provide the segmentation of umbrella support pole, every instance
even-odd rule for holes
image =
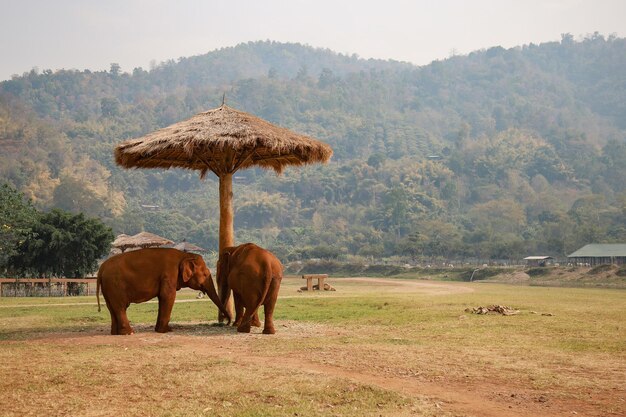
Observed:
[[[219,254],[227,247],[234,246],[234,213],[232,200],[233,196],[232,189],[232,173],[228,173],[219,175],[220,220],[219,233]],[[231,315],[234,321],[234,304],[233,297],[229,296],[228,301],[224,307]],[[221,324],[225,319],[220,311],[218,314],[218,320]],[[224,284],[218,280],[217,284],[219,293]]]

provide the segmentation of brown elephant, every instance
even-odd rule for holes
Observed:
[[[218,281],[223,283],[220,293],[221,302],[225,305],[229,297],[231,289],[233,293],[236,315],[234,324],[239,332],[250,332],[251,325],[260,326],[257,310],[263,304],[265,317],[263,334],[275,334],[275,329],[273,323],[273,313],[283,273],[282,263],[270,252],[252,243],[247,243],[239,246],[225,248],[220,255],[217,266]]]
[[[169,324],[171,313],[176,296],[176,291],[183,287],[188,287],[206,293],[230,322],[231,317],[221,303],[214,286],[211,274],[202,257],[198,255],[167,248],[149,248],[123,253],[107,259],[100,267],[97,277],[97,289],[98,311],[100,311],[100,286],[111,316],[111,334],[134,334],[125,312],[131,303],[141,303],[158,296],[159,310],[155,331],[162,333],[171,331]]]

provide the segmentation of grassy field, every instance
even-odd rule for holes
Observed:
[[[180,291],[172,317],[174,332],[164,335],[152,332],[157,312],[157,303],[132,304],[128,314],[137,334],[130,336],[109,336],[109,312],[98,313],[94,297],[48,298],[0,298],[0,389],[4,396],[0,415],[169,416],[208,415],[233,416],[480,416],[623,415],[626,411],[626,290],[551,288],[481,283],[434,282],[405,279],[331,279],[336,292],[297,293],[302,280],[285,278],[275,316],[278,334],[268,337],[255,328],[251,335],[238,334],[231,328],[212,326],[218,310],[206,299],[196,301],[194,292]],[[521,311],[513,316],[469,314],[464,309],[495,304],[508,305]]]

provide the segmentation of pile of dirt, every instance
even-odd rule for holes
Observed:
[[[492,306],[483,307],[481,306],[473,308],[469,308],[465,309],[465,312],[476,314],[499,314],[507,316],[519,314],[520,311],[507,306],[497,305],[490,305]]]

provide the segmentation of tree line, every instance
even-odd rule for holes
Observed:
[[[113,235],[112,230],[96,218],[87,217],[83,213],[74,214],[58,209],[47,212],[38,211],[23,195],[7,184],[3,184],[0,188],[0,273],[13,277],[31,276],[44,278],[55,277],[68,277],[72,278],[83,277],[97,270],[98,261],[109,253]]]
[[[217,185],[213,177],[200,182],[196,174],[189,171],[121,170],[113,163],[112,146],[124,139],[141,135],[220,104],[224,91],[229,105],[330,143],[336,153],[328,166],[290,169],[281,177],[255,169],[235,174],[235,234],[238,242],[253,241],[271,248],[285,260],[362,257],[367,259],[400,256],[417,262],[438,259],[519,259],[529,254],[563,256],[589,242],[626,242],[626,190],[623,180],[626,176],[626,92],[620,77],[626,64],[626,40],[594,34],[578,41],[565,34],[560,41],[507,49],[496,47],[418,67],[399,62],[365,60],[299,45],[267,42],[249,43],[197,57],[165,62],[149,70],[138,68],[125,73],[116,64],[108,71],[31,71],[0,84],[0,178],[25,194],[40,211],[55,208],[99,218],[117,233],[133,234],[145,229],[178,241],[185,239],[210,249],[217,249]]]

